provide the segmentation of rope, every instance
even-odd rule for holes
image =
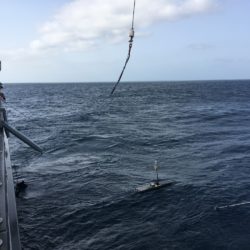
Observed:
[[[133,30],[134,28],[134,18],[135,10],[135,6],[136,0],[134,0],[133,12],[132,19],[132,25],[131,26]]]
[[[250,201],[246,201],[246,202],[237,203],[228,205],[215,207],[215,210],[228,208],[240,206],[245,205],[249,205],[250,203]]]
[[[132,23],[130,32],[129,37],[130,37],[129,44],[129,48],[127,57],[123,68],[118,79],[118,80],[114,86],[110,94],[110,96],[113,94],[120,81],[122,77],[128,62],[130,58],[131,51],[133,43],[134,33],[134,20],[135,8],[136,0],[134,0],[133,12],[132,17]]]

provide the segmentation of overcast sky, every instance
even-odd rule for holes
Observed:
[[[29,0],[0,0],[0,11],[1,15],[0,30],[0,59],[2,63],[2,70],[0,74],[0,82],[75,82],[116,81],[122,68],[127,55],[128,47],[128,34],[131,24],[133,4],[133,0],[45,0],[41,1]],[[135,38],[130,60],[123,77],[123,81],[195,80],[220,79],[250,79],[250,0],[137,0],[135,14]]]

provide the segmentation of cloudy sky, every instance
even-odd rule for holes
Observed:
[[[45,0],[41,1],[29,0],[0,0],[1,19],[0,26],[0,59],[2,63],[2,70],[0,74],[0,82],[82,82],[109,81],[113,82],[117,80],[127,55],[128,47],[128,34],[131,24],[133,0]],[[219,79],[250,79],[250,34],[249,30],[250,18],[250,0],[136,0],[135,21],[135,38],[130,61],[123,77],[124,81],[184,80]]]

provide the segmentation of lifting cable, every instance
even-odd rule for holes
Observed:
[[[131,29],[129,34],[130,40],[128,41],[129,43],[129,48],[127,57],[123,68],[117,82],[116,83],[113,88],[110,94],[110,97],[114,92],[121,79],[127,64],[130,58],[131,51],[133,43],[134,33],[134,18],[135,8],[136,0],[134,0],[133,13],[132,18],[132,22]]]

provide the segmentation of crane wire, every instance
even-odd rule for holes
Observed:
[[[132,17],[132,23],[130,32],[129,37],[130,37],[129,44],[128,54],[124,65],[119,77],[110,94],[110,96],[112,96],[122,77],[128,62],[130,58],[131,51],[133,43],[134,33],[134,24],[135,8],[136,0],[134,0],[133,12]]]

